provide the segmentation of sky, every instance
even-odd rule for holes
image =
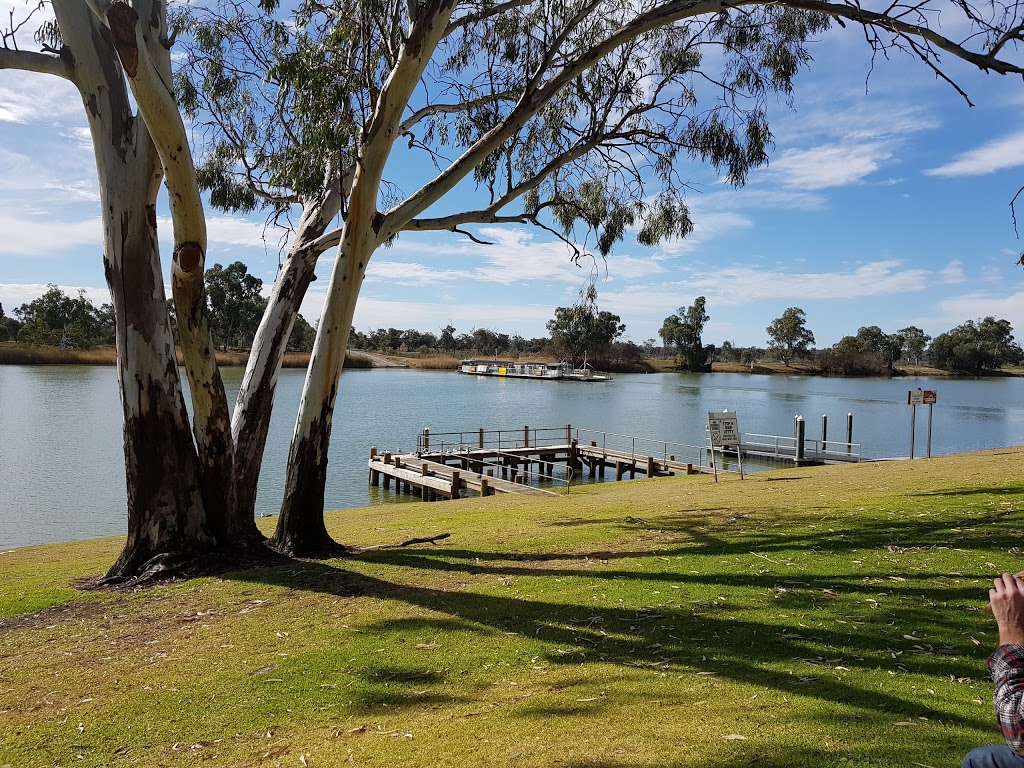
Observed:
[[[795,80],[793,105],[772,101],[768,118],[775,141],[769,165],[752,173],[745,188],[734,189],[697,162],[682,169],[692,188],[687,198],[696,227],[687,239],[646,249],[628,236],[605,262],[596,262],[598,307],[620,316],[630,341],[656,339],[664,318],[706,296],[705,343],[765,346],[767,326],[790,306],[802,308],[820,349],[865,325],[876,325],[889,333],[914,324],[934,336],[969,320],[991,315],[1011,321],[1019,341],[1024,339],[1024,269],[1015,265],[1024,248],[1015,231],[1009,203],[1024,183],[1024,83],[1017,77],[979,74],[956,62],[946,63],[974,107],[919,63],[900,55],[872,62],[861,32],[851,27],[828,32],[811,49],[814,60]],[[80,97],[58,77],[0,70],[0,303],[7,314],[54,283],[71,292],[82,288],[98,304],[109,300],[103,277],[96,172]],[[369,264],[354,322],[360,332],[382,327],[438,332],[450,322],[460,333],[482,328],[528,337],[543,336],[556,307],[574,303],[594,270],[574,265],[565,246],[544,232],[524,226],[475,228],[490,247],[451,233],[403,234],[392,247],[379,250]],[[208,208],[208,264],[241,261],[269,288],[275,278],[283,243],[281,230],[265,230],[261,217],[231,217]],[[301,312],[313,323],[320,314],[333,259],[324,254]],[[172,247],[165,201],[158,221],[165,266]],[[0,0],[1,16],[24,7],[19,0]],[[468,204],[476,192],[464,185],[457,192]],[[1017,210],[1024,235],[1024,193]]]

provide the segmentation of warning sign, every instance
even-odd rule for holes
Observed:
[[[708,412],[708,427],[713,447],[731,447],[738,446],[740,442],[737,416],[736,412]]]
[[[937,403],[937,391],[931,390],[925,390],[920,389],[916,390],[912,390],[908,392],[908,404],[913,405],[933,405]]]

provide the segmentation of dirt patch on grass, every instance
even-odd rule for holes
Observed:
[[[13,631],[24,629],[33,630],[92,618],[103,614],[110,607],[102,603],[82,601],[73,601],[39,611],[35,613],[0,620],[0,638]]]

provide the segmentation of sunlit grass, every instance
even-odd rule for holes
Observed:
[[[991,575],[1020,568],[1023,451],[1015,449],[921,461],[778,471],[746,479],[696,477],[603,484],[552,499],[501,497],[345,511],[330,515],[330,531],[340,542],[365,546],[448,532],[452,536],[437,546],[371,551],[343,560],[307,562],[121,593],[76,592],[70,580],[97,573],[116,556],[116,540],[18,550],[0,555],[0,615],[12,616],[0,628],[0,766],[44,765],[317,766],[648,766],[955,766],[970,747],[995,740],[984,660],[996,640],[990,617],[980,611]]]

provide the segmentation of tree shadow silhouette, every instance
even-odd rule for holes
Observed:
[[[790,633],[733,615],[736,609],[720,605],[643,608],[608,607],[401,584],[366,575],[352,573],[325,563],[305,563],[300,570],[279,568],[234,574],[233,579],[322,592],[335,596],[387,598],[446,615],[462,631],[469,622],[477,631],[519,635],[543,643],[542,659],[550,665],[612,664],[661,672],[713,674],[719,678],[769,688],[906,719],[922,717],[974,728],[986,728],[987,718],[961,717],[892,691],[870,689],[852,683],[835,668],[886,669],[957,679],[979,674],[983,663],[929,652],[906,656],[906,663],[893,660],[892,653],[907,654],[888,640],[850,625],[843,629],[815,627]],[[438,559],[397,552],[375,552],[372,559],[401,567],[429,568]],[[423,625],[420,618],[381,621],[364,627],[365,632],[387,633]],[[928,620],[928,610],[901,611],[900,620],[909,624]],[[735,586],[743,585],[748,577],[720,574],[712,583]],[[564,572],[568,575],[592,578],[590,571]],[[431,617],[428,626],[445,628],[444,622]]]
[[[729,510],[730,518],[716,519],[706,510],[680,509],[644,519],[629,516],[553,521],[550,527],[617,526],[625,532],[651,534],[647,541],[569,551],[492,551],[450,547],[368,550],[354,556],[362,563],[387,569],[391,579],[345,570],[345,561],[308,562],[231,574],[227,578],[348,598],[367,597],[396,601],[435,615],[392,618],[363,626],[366,632],[446,633],[459,637],[513,635],[540,646],[537,656],[553,667],[607,665],[680,675],[701,674],[854,708],[866,718],[923,719],[989,731],[991,724],[987,709],[975,716],[959,714],[907,691],[909,685],[886,685],[887,675],[920,674],[957,683],[983,678],[986,648],[969,644],[974,635],[984,637],[992,622],[980,612],[988,573],[910,567],[899,560],[931,550],[1005,550],[1005,542],[1019,540],[1021,523],[1015,511],[983,503],[984,499],[1017,493],[1015,486],[916,494],[968,506],[953,526],[948,515],[899,517],[897,508],[868,520],[840,518],[834,505],[821,507],[828,517],[777,527],[787,509]],[[515,594],[517,579],[579,580],[606,591],[620,583],[678,590],[677,601],[655,605],[590,605],[586,599]],[[443,678],[422,669],[381,664],[362,669],[364,678],[388,681],[392,690],[372,689],[358,704],[368,710],[381,705],[401,707],[446,699],[436,687]],[[833,565],[829,574],[813,568],[818,555],[851,556],[867,552],[892,560],[892,571]],[[537,703],[519,708],[525,718],[590,712],[569,704]],[[792,764],[814,764],[820,753],[812,748],[794,757],[760,756],[754,764],[774,768]],[[673,558],[736,558],[698,571],[673,570]],[[768,624],[759,613],[765,600],[780,606]],[[459,587],[426,586],[447,579],[459,578]],[[700,761],[702,768],[723,768],[737,763]],[[830,764],[835,754],[820,751],[821,765]],[[577,764],[615,768],[616,762]],[[663,765],[697,766],[685,759]],[[706,598],[725,591],[727,599]],[[467,577],[484,577],[471,586]]]

